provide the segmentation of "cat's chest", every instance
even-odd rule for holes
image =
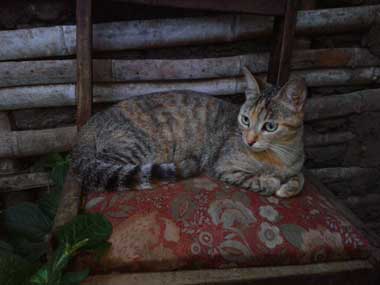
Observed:
[[[231,162],[233,163],[235,167],[253,175],[263,175],[261,174],[272,175],[281,178],[286,178],[294,175],[298,170],[289,165],[278,157],[275,153],[269,152],[261,152],[253,153],[241,152],[234,157]]]

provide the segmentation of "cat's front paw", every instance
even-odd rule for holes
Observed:
[[[280,189],[281,183],[281,181],[277,178],[270,176],[261,176],[259,180],[260,187],[260,191],[259,192],[261,195],[268,196],[273,194]]]
[[[303,188],[304,182],[304,176],[301,174],[298,175],[293,177],[289,179],[287,183],[282,184],[280,188],[276,191],[275,195],[278,197],[283,198],[289,198],[295,196],[301,192]]]

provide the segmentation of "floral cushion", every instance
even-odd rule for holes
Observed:
[[[362,258],[368,256],[368,241],[334,207],[327,199],[320,195],[313,184],[306,182],[304,190],[300,196],[290,199],[281,199],[273,197],[266,197],[228,185],[208,177],[202,176],[172,184],[163,184],[156,186],[154,190],[101,193],[91,193],[86,197],[85,204],[86,211],[103,213],[110,220],[114,227],[110,241],[112,245],[110,249],[95,267],[102,271],[120,270],[125,271],[147,271],[170,270],[182,268],[219,268],[249,266],[300,264]],[[82,257],[82,262],[88,263],[88,257]]]

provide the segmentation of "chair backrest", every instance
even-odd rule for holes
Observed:
[[[258,14],[275,16],[273,41],[268,70],[268,81],[276,85],[282,85],[288,80],[290,72],[290,62],[296,22],[296,16],[298,0],[116,0],[127,2],[160,6],[176,7],[207,10]],[[82,127],[90,117],[92,113],[92,61],[91,57],[92,47],[92,21],[91,16],[92,4],[92,0],[77,0],[77,9],[76,13],[77,21],[77,87],[76,91],[77,109],[77,124],[78,128]]]

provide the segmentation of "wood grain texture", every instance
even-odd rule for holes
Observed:
[[[268,82],[276,85],[281,86],[288,81],[290,73],[290,64],[294,39],[296,25],[297,15],[297,10],[298,0],[286,0],[286,6],[284,15],[275,17],[274,28],[273,33],[274,35],[272,39],[272,49],[269,63],[268,76]]]
[[[76,15],[77,29],[76,42],[77,58],[76,62],[77,66],[76,95],[76,104],[77,106],[76,121],[78,128],[83,126],[91,116],[92,112],[92,104],[93,100],[92,91],[93,88],[92,83],[92,13],[92,0],[82,0],[76,1],[77,5],[76,10]]]

